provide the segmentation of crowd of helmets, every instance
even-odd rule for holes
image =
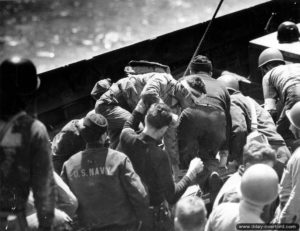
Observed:
[[[66,124],[48,144],[39,139],[40,143],[46,150],[52,144],[49,154],[53,161],[49,166],[51,173],[39,173],[54,179],[55,187],[47,184],[48,189],[56,192],[54,213],[49,217],[42,217],[43,211],[38,207],[38,203],[49,203],[45,191],[34,188],[31,173],[36,165],[34,157],[25,165],[19,163],[24,160],[16,156],[33,150],[35,137],[31,139],[22,137],[21,146],[14,141],[7,141],[7,134],[32,134],[20,131],[20,111],[26,110],[26,106],[32,99],[41,82],[37,75],[35,65],[28,59],[15,57],[4,60],[0,67],[0,230],[165,230],[188,231],[204,230],[209,231],[258,230],[299,230],[300,220],[300,140],[300,63],[286,63],[283,54],[276,48],[268,48],[262,51],[257,61],[257,66],[262,74],[262,89],[264,97],[264,105],[259,105],[253,98],[244,96],[239,87],[241,81],[251,85],[250,80],[229,71],[223,71],[217,79],[212,78],[213,63],[206,57],[199,55],[193,59],[190,76],[176,80],[172,77],[169,67],[163,64],[145,61],[131,61],[125,68],[126,77],[113,84],[109,78],[98,81],[90,93],[96,101],[95,108],[82,118],[73,120]],[[204,128],[204,124],[196,125],[200,120],[215,123],[226,117],[223,131],[228,124],[228,116],[224,110],[214,106],[216,94],[223,91],[230,99],[230,138],[228,150],[223,150],[223,145],[218,145],[218,152],[214,159],[218,162],[216,167],[200,155],[202,148],[209,153],[216,140],[210,140],[208,146],[201,146],[203,137],[210,137],[209,132],[217,134],[212,127],[208,127],[204,135],[193,131],[193,127]],[[168,154],[167,137],[174,128],[175,132],[172,142],[178,142],[186,115],[193,115],[186,120],[192,125],[185,134],[191,138],[181,150],[195,150],[194,155],[183,156],[190,161],[185,167],[173,160],[174,156]],[[284,22],[278,26],[278,43],[299,44],[300,35],[297,25],[291,22]],[[14,208],[8,209],[3,205],[5,200],[23,203],[23,210],[16,212]],[[180,102],[176,112],[171,107],[173,101],[168,104],[168,94]],[[13,192],[26,185],[25,194],[16,199],[17,193],[8,194],[9,189]],[[157,204],[150,200],[153,194],[162,196],[161,203]],[[159,82],[154,88],[145,88],[154,78]],[[216,85],[216,92],[211,91],[208,86],[211,81]],[[20,172],[24,174],[25,180],[16,178]],[[169,197],[167,189],[172,188],[172,201]],[[160,165],[167,166],[164,171],[158,171]],[[5,142],[12,143],[9,153]],[[139,161],[145,169],[137,168]],[[156,157],[158,153],[169,158]],[[172,183],[167,179],[168,175],[172,176]],[[120,128],[117,134],[112,128]],[[238,154],[232,155],[231,150],[235,150]],[[149,175],[154,176],[149,184]],[[129,99],[125,104],[121,99]],[[206,183],[198,183],[204,178]],[[43,131],[39,130],[38,134],[42,136]],[[162,186],[161,182],[168,182]],[[29,198],[23,201],[24,196]]]

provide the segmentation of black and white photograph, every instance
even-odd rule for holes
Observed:
[[[0,231],[259,231],[300,231],[300,0],[294,0],[100,0],[0,0]]]

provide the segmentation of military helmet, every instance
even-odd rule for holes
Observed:
[[[269,166],[265,164],[254,164],[248,168],[242,176],[240,189],[242,194],[243,199],[248,202],[255,205],[265,205],[270,203],[274,201],[278,195],[278,184],[279,182],[277,174],[274,169]]]
[[[229,88],[236,90],[239,90],[239,80],[236,76],[228,74],[223,74],[225,75],[222,75],[217,79],[224,87]]]
[[[37,74],[36,68],[34,64],[28,59],[21,57],[16,56],[7,59],[2,62],[0,66],[0,87],[1,91],[13,93],[20,95],[26,95],[31,94],[39,88],[40,84],[40,80]]]
[[[299,36],[300,36],[298,27],[297,26],[295,23],[288,21],[281,23],[278,28],[277,33],[277,38],[280,44],[281,43],[289,43],[297,41],[299,41]]]
[[[266,48],[260,55],[258,61],[258,67],[261,67],[270,62],[275,61],[282,61],[280,62],[285,63],[282,53],[277,49],[273,48]]]

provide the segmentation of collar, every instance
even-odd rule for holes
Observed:
[[[86,145],[86,149],[91,149],[104,148],[104,144],[98,143],[99,142],[94,142],[92,143],[87,143]]]
[[[140,138],[148,143],[153,143],[151,144],[159,145],[161,142],[146,134],[142,132],[139,136],[140,136]]]

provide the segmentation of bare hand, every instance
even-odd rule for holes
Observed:
[[[204,165],[202,161],[199,157],[195,157],[195,158],[191,160],[189,167],[189,168],[186,175],[192,180],[195,178],[196,178],[197,174],[201,173],[203,171]]]

